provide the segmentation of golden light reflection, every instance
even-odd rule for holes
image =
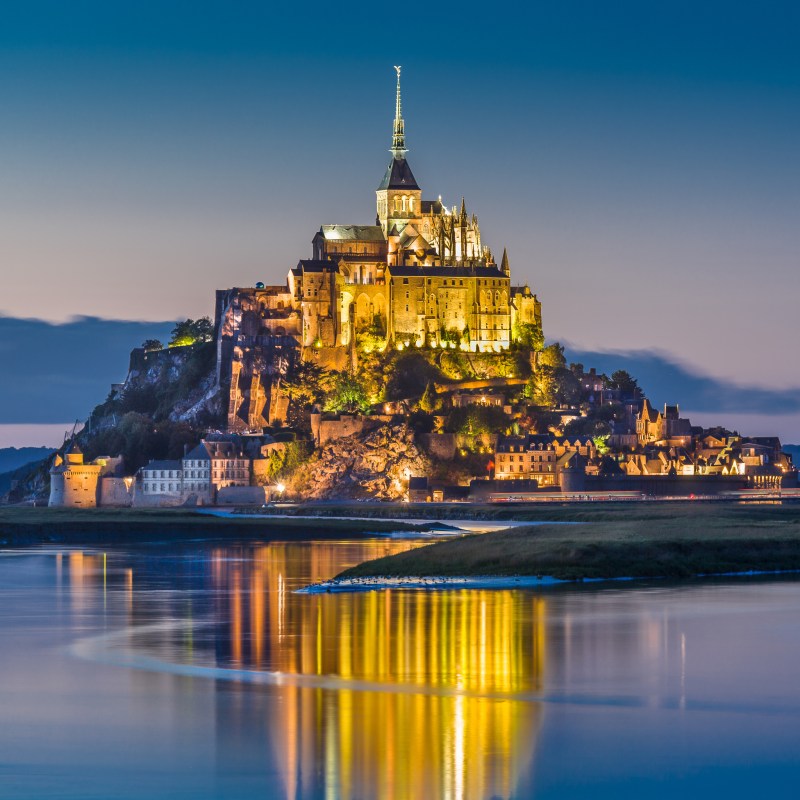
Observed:
[[[286,575],[328,577],[343,567],[337,546],[316,545],[305,550],[306,564],[297,565],[298,547],[274,543],[257,549],[252,559],[226,559],[227,551],[217,553],[212,573],[216,591],[228,589],[230,600],[230,654],[233,665],[325,678],[320,689],[286,682],[272,739],[277,763],[283,765],[285,797],[295,797],[300,787],[314,785],[322,768],[325,795],[397,798],[511,796],[522,767],[528,764],[541,717],[537,703],[514,701],[515,694],[540,691],[545,654],[545,601],[526,593],[461,590],[442,592],[397,591],[312,595],[287,594]]]
[[[178,614],[190,625],[139,635],[127,645],[157,653],[161,660],[299,675],[303,680],[284,680],[276,687],[255,689],[277,699],[264,704],[266,739],[265,763],[279,766],[283,797],[308,796],[309,789],[329,797],[425,798],[510,797],[523,771],[529,767],[541,720],[541,707],[529,696],[541,690],[545,663],[545,600],[523,591],[458,590],[435,592],[397,590],[347,594],[296,595],[293,590],[308,582],[328,578],[350,564],[417,546],[408,542],[387,540],[357,543],[271,544],[263,546],[219,548],[211,552],[206,569],[186,572],[184,584],[175,576],[176,594],[144,593],[138,603],[132,568],[116,568],[116,557],[74,552],[65,555],[71,603],[79,612],[93,602],[101,607],[106,583],[110,607],[116,599],[133,629]],[[238,716],[250,713],[246,693],[235,695],[243,705],[227,706],[219,722],[219,758],[224,758],[228,740],[238,734]],[[179,589],[196,588],[199,579],[205,592],[186,596]],[[140,569],[153,568],[158,582],[164,579],[154,561]],[[136,584],[146,585],[150,578],[137,572]]]

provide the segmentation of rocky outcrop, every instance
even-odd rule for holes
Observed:
[[[329,443],[323,447],[293,477],[288,486],[289,492],[303,499],[367,499],[396,500],[405,498],[409,477],[429,475],[431,467],[428,457],[417,447],[412,430],[406,424],[387,424],[362,436],[349,436]]]

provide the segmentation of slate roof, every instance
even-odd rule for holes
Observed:
[[[334,224],[332,225],[323,225],[320,230],[326,240],[369,241],[375,241],[382,242],[385,240],[381,226],[375,225],[346,225]]]
[[[392,189],[408,189],[416,190],[420,189],[405,158],[401,158],[393,157],[377,190]]]
[[[329,260],[300,260],[297,267],[293,271],[294,274],[299,276],[303,272],[321,272],[325,269],[334,270],[336,269],[336,262]]]
[[[422,214],[429,214],[433,213],[440,214],[443,209],[442,203],[438,200],[421,200],[420,205]]]

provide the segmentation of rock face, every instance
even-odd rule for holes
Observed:
[[[362,436],[350,436],[325,444],[293,478],[288,485],[290,492],[304,499],[365,499],[398,500],[406,496],[409,477],[428,475],[431,468],[430,460],[416,445],[413,432],[407,425],[399,424],[393,425],[387,424]]]

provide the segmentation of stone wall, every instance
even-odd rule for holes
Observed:
[[[100,481],[100,487],[99,492],[100,496],[99,505],[107,507],[129,507],[133,504],[134,484],[132,479],[109,477],[103,477]]]
[[[258,486],[229,486],[219,490],[217,494],[217,505],[227,506],[236,505],[262,505],[267,502],[268,498],[267,488]]]
[[[311,421],[312,437],[317,447],[322,447],[328,443],[340,439],[352,436],[358,436],[367,431],[372,430],[390,421],[392,416],[384,415],[365,416],[357,415],[340,415],[330,418],[325,418],[321,413],[311,413]]]

